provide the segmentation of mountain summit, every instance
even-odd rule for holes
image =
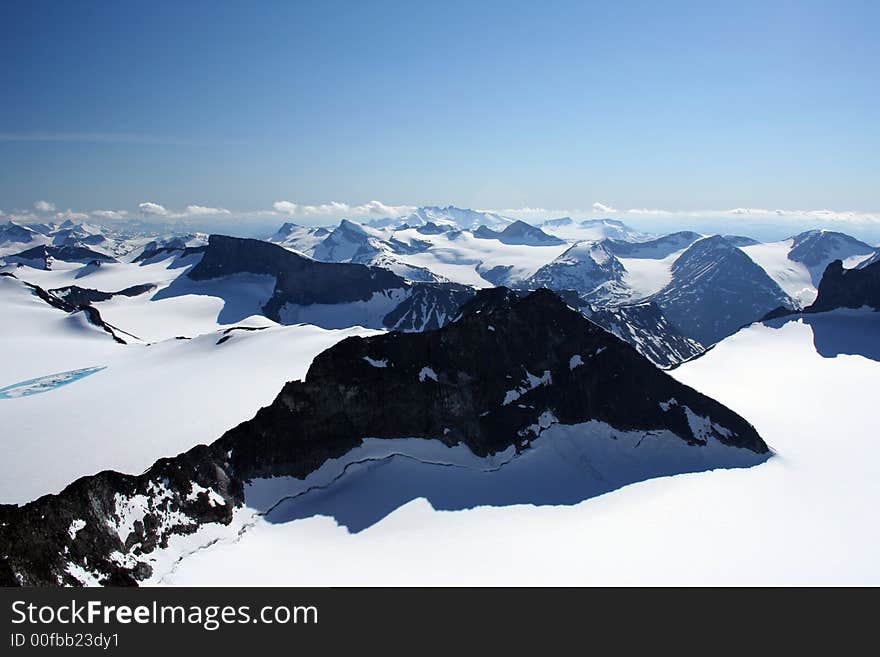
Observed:
[[[350,468],[357,468],[366,444],[393,443],[393,454],[415,463],[425,443],[459,449],[488,464],[473,476],[524,458],[528,464],[545,449],[576,450],[565,466],[572,488],[559,488],[553,476],[533,468],[515,496],[449,500],[454,508],[513,499],[535,503],[573,503],[634,481],[683,472],[754,465],[767,459],[768,447],[748,422],[722,405],[671,378],[626,344],[572,310],[554,293],[542,289],[521,298],[502,288],[478,293],[457,320],[438,330],[346,339],[317,356],[303,381],[288,382],[270,405],[208,446],[200,445],[177,457],[160,460],[138,477],[108,471],[76,481],[58,495],[48,495],[23,506],[0,506],[0,585],[78,584],[137,584],[182,557],[173,550],[191,550],[248,529],[247,514],[264,513],[280,522],[312,513],[302,499],[313,489],[313,474],[323,490],[345,480]],[[346,520],[354,531],[378,520],[408,498],[393,497],[391,506],[381,497],[360,499],[360,521]],[[333,515],[332,491],[320,504]]]

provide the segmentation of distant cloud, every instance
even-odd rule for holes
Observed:
[[[66,211],[56,213],[55,218],[58,220],[68,220],[76,222],[80,222],[88,220],[89,216],[88,214],[80,212],[75,212],[68,208]]]
[[[595,202],[592,204],[592,208],[595,212],[602,213],[615,213],[620,212],[612,206],[607,205],[600,202]]]
[[[20,223],[26,223],[39,222],[42,218],[32,212],[13,212],[9,213],[0,213],[0,216],[2,216],[10,221]]]
[[[90,213],[94,217],[103,219],[118,220],[125,219],[129,214],[127,210],[95,210]]]
[[[298,208],[298,204],[288,201],[275,201],[273,205],[274,210],[280,213],[284,214],[288,214],[292,215],[297,213]]]
[[[168,210],[162,205],[152,202],[143,202],[138,204],[138,209],[145,214],[157,216],[168,216],[169,214]]]
[[[43,200],[39,200],[33,204],[35,209],[42,212],[54,212],[56,208],[55,204],[51,202]]]
[[[626,214],[636,215],[659,216],[670,216],[674,214],[669,211],[660,209],[640,208],[626,210]]]
[[[142,213],[156,217],[163,217],[171,219],[178,219],[190,217],[201,217],[223,215],[231,215],[230,211],[224,208],[203,206],[194,204],[187,205],[182,212],[175,212],[158,203],[146,201],[138,204],[138,208]]]
[[[272,206],[277,213],[290,215],[330,217],[338,218],[355,216],[397,217],[406,215],[415,210],[417,206],[405,205],[390,205],[377,200],[373,200],[363,204],[356,205],[335,201],[319,204],[301,204],[286,200],[274,202]]]
[[[222,215],[226,215],[230,214],[230,211],[224,208],[218,208],[195,205],[188,205],[183,212],[183,216],[199,216]]]
[[[869,212],[839,211],[826,209],[814,210],[753,208],[746,207],[740,207],[721,210],[690,210],[684,211],[653,208],[633,208],[620,213],[624,215],[669,217],[712,218],[786,219],[797,221],[807,221],[854,222],[858,223],[871,222],[880,222],[880,212],[873,213]]]
[[[376,200],[373,200],[365,204],[352,208],[353,214],[367,214],[385,217],[390,216],[394,217],[408,214],[416,210],[416,206],[402,205],[392,206]]]

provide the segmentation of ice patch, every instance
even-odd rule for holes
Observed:
[[[670,408],[679,404],[675,398],[671,398],[665,402],[659,402],[658,404],[661,409],[665,412],[669,411]]]
[[[68,371],[49,375],[28,380],[0,388],[0,399],[10,399],[23,397],[47,392],[79,380],[107,368],[103,366],[97,366]]]
[[[548,385],[552,384],[552,377],[549,370],[545,370],[540,378],[539,377],[525,370],[526,375],[526,379],[521,386],[515,389],[507,391],[501,405],[507,405],[518,399],[525,393],[542,385]]]
[[[438,380],[437,375],[432,368],[426,366],[421,369],[419,373],[419,381],[423,382],[427,379],[431,379],[436,382]]]
[[[582,357],[578,354],[571,356],[569,362],[569,366],[570,370],[574,370],[577,367],[583,365]]]
[[[364,360],[374,367],[379,368],[385,368],[389,365],[387,359],[377,360],[366,356],[362,358]]]
[[[86,521],[79,519],[74,519],[71,523],[68,529],[68,533],[71,539],[71,540],[75,540],[77,533],[81,530],[86,526]]]
[[[212,507],[225,506],[226,502],[222,496],[213,489],[206,488],[193,481],[191,484],[191,491],[187,497],[187,501],[196,501],[199,495],[203,493],[207,494],[209,502]]]

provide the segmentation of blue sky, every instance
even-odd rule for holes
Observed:
[[[247,215],[273,222],[273,204],[285,200],[317,224],[376,199],[390,207],[446,203],[486,209],[540,208],[550,214],[572,211],[647,220],[667,215],[633,215],[630,210],[650,210],[688,217],[739,210],[828,211],[859,221],[880,219],[880,38],[880,3],[872,2],[299,2],[29,2],[0,3],[2,101],[0,113],[0,207],[10,216],[32,211],[37,200],[77,214],[103,210],[137,213],[139,203],[153,203],[171,214],[208,216],[212,207],[227,221]]]

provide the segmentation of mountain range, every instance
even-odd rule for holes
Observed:
[[[741,416],[737,393],[779,376],[780,397],[794,384],[789,369],[733,377],[738,353],[756,343],[799,373],[803,357],[785,337],[812,330],[809,352],[847,369],[862,366],[837,356],[877,359],[875,310],[880,306],[878,249],[842,233],[812,230],[769,244],[738,235],[704,235],[689,231],[647,236],[615,220],[556,219],[536,224],[451,206],[422,208],[400,218],[308,228],[288,222],[266,240],[194,233],[157,234],[65,222],[41,225],[0,225],[0,310],[4,319],[0,419],[8,431],[0,474],[0,585],[156,584],[176,580],[180,563],[190,572],[194,554],[217,554],[211,546],[249,544],[254,533],[324,518],[357,535],[424,499],[437,510],[571,506],[621,489],[666,490],[663,478],[685,473],[723,483],[733,470],[775,461],[762,425],[783,412],[811,440],[792,406],[785,413],[763,400]],[[814,370],[834,379],[841,391],[825,391],[840,405],[853,394],[831,365]],[[730,494],[754,501],[759,494],[745,489]],[[862,369],[852,381],[869,381]]]

